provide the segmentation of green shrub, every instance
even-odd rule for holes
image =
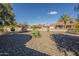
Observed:
[[[50,31],[48,26],[47,28],[47,32],[49,32]]]
[[[0,32],[4,32],[4,29],[0,29]]]
[[[36,31],[36,35],[39,39],[41,36],[40,31]]]
[[[12,26],[11,31],[15,31],[15,28],[13,27]]]
[[[75,32],[79,32],[79,22],[75,23],[74,24],[74,28]]]
[[[36,38],[40,38],[41,36],[40,31],[36,30],[33,30],[32,32],[32,36]]]
[[[0,25],[0,32],[4,32],[4,27]]]

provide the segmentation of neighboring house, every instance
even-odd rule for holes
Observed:
[[[64,22],[60,22],[56,23],[56,28],[63,29],[64,29]],[[67,21],[66,26],[67,29],[73,28],[73,22]]]
[[[49,26],[51,30],[56,29],[64,29],[64,22],[62,21],[60,22],[54,23],[49,25]],[[73,23],[77,21],[68,20],[70,21],[67,21],[66,26],[67,29],[71,29],[75,26],[72,24],[75,24]]]

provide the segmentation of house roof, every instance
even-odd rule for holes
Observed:
[[[61,22],[53,23],[48,26],[64,26],[64,22],[62,20]],[[66,25],[73,25],[74,22],[72,21],[67,21]]]

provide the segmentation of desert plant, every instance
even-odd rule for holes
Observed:
[[[0,32],[4,32],[4,29],[2,28],[0,28]]]
[[[0,32],[4,32],[4,26],[2,25],[0,25]]]
[[[40,38],[41,36],[40,31],[36,31],[36,37]]]
[[[79,32],[79,22],[75,22],[77,23],[74,23],[74,30],[77,32]]]
[[[47,28],[47,32],[51,31],[49,29],[49,25]]]
[[[36,38],[40,38],[41,36],[40,31],[39,31],[35,29],[33,29],[32,34],[32,36]]]
[[[12,26],[11,31],[15,31],[15,28],[13,27]]]

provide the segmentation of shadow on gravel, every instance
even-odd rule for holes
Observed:
[[[75,36],[73,36],[62,34],[53,34],[51,35],[52,41],[53,39],[56,43],[59,50],[64,52],[66,56],[68,54],[66,53],[70,51],[74,53],[74,55],[79,56],[79,37]]]
[[[16,33],[11,34],[13,33],[11,33],[7,33],[9,34],[1,35],[0,38],[0,56],[47,56],[47,54],[42,53],[38,51],[31,49],[27,47],[25,47],[25,45],[30,39],[31,41],[32,36],[26,34]]]

